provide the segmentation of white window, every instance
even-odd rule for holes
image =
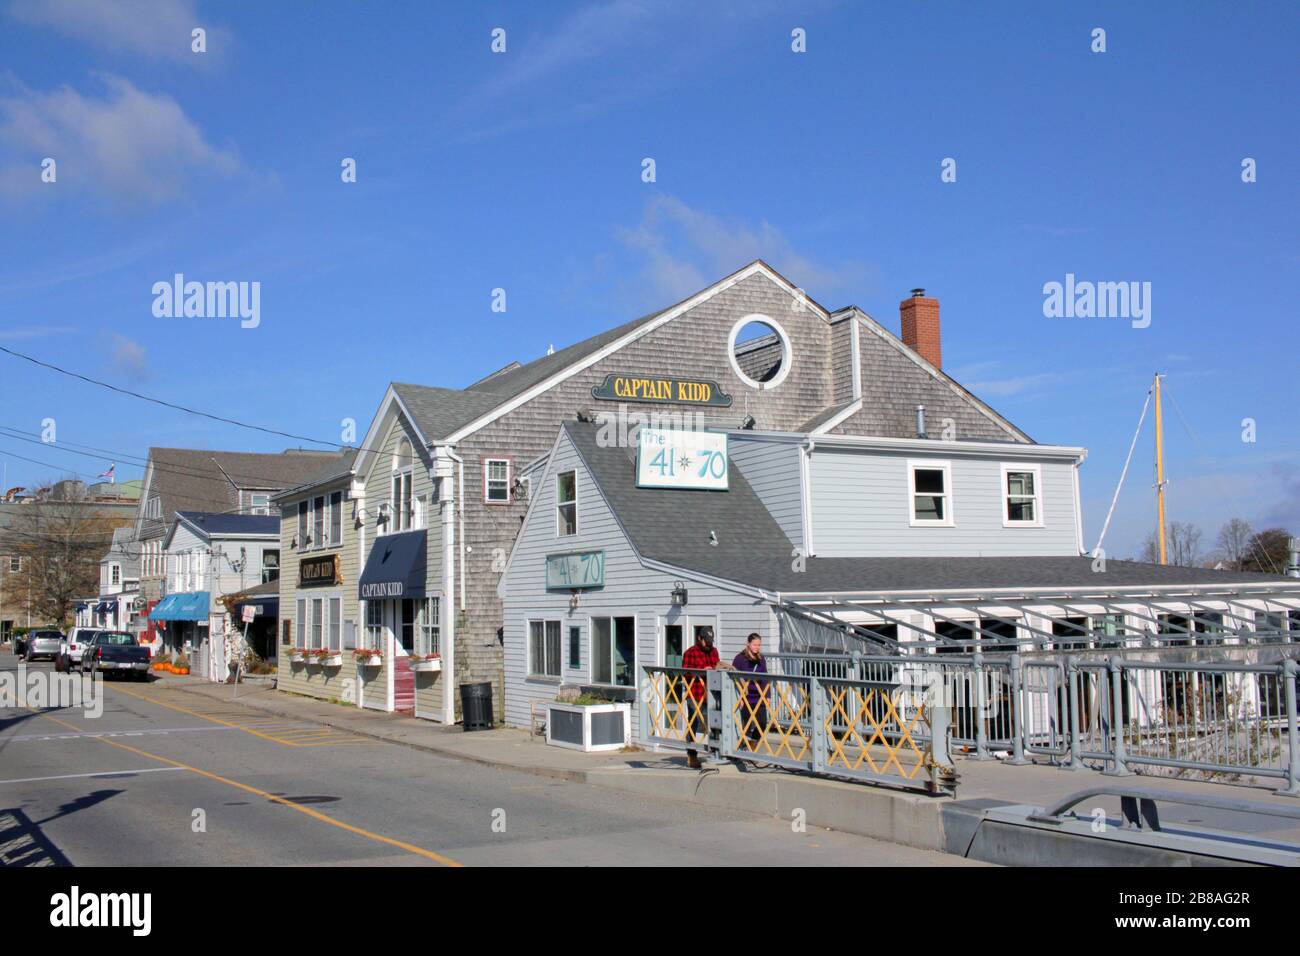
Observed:
[[[382,650],[383,644],[383,625],[382,604],[378,601],[366,601],[365,647],[377,651]]]
[[[119,564],[111,564],[109,567],[110,584],[114,586],[120,585],[121,581],[121,568]]]
[[[413,490],[413,459],[412,446],[409,440],[404,437],[398,441],[393,458],[390,497],[388,513],[389,521],[388,531],[399,532],[410,530],[413,526],[414,511]]]
[[[491,503],[507,503],[511,500],[510,493],[510,480],[511,462],[507,459],[486,459],[484,463],[484,501]]]
[[[424,655],[441,654],[440,641],[440,597],[426,597],[422,602],[420,623],[418,652]]]
[[[340,651],[342,647],[341,597],[331,597],[328,601],[328,610],[329,614],[328,629],[329,651]]]
[[[301,551],[306,549],[307,545],[308,529],[309,525],[308,512],[309,507],[308,502],[305,500],[298,503],[298,519],[297,550]]]
[[[279,579],[280,563],[279,559],[280,553],[278,549],[264,549],[262,553],[261,570],[261,584],[269,583]]]
[[[311,544],[312,548],[320,548],[325,546],[325,499],[322,495],[313,499],[313,526]]]
[[[635,652],[636,630],[634,617],[601,617],[591,619],[592,649],[592,683],[621,686],[632,686],[635,682]]]
[[[1015,465],[1003,464],[1001,468],[1003,499],[1003,526],[1026,527],[1043,527],[1043,520],[1041,493],[1041,473],[1039,465]]]
[[[270,515],[270,494],[266,492],[243,492],[244,506],[246,513],[257,515]]]
[[[335,546],[342,544],[342,491],[332,493],[329,498],[329,509],[328,540],[330,545]]]
[[[323,614],[323,599],[314,597],[310,602],[311,608],[311,632],[308,647],[315,649],[324,647],[323,640],[324,627]]]
[[[556,475],[557,527],[557,536],[571,536],[577,534],[577,506],[576,471],[568,471]]]
[[[306,643],[309,633],[309,622],[307,616],[307,600],[300,597],[297,601],[297,628],[298,634],[296,647],[307,647]]]
[[[911,526],[930,526],[953,527],[951,483],[951,468],[949,462],[913,461],[909,463],[909,513]]]
[[[530,676],[559,678],[561,663],[561,621],[529,621],[529,672]]]
[[[10,572],[17,573],[21,571],[22,565],[22,556],[10,556],[9,561],[9,568]]]

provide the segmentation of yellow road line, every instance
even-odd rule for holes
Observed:
[[[450,867],[461,867],[465,865],[444,855],[340,821],[313,809],[260,789],[211,772],[104,737],[89,738],[139,756],[192,772],[203,777],[216,781],[293,809],[319,821],[374,841],[395,847]],[[74,731],[81,730],[77,726],[49,714],[32,711],[37,715]]]
[[[216,723],[233,729],[237,729],[265,740],[285,746],[297,747],[306,745],[298,742],[297,737],[301,732],[314,733],[322,732],[308,728],[287,730],[277,734],[266,733],[258,730],[251,724],[234,722],[215,715],[194,710],[175,704],[167,703],[147,695],[117,687],[115,690],[139,700]],[[360,737],[359,742],[372,743],[374,742]],[[348,734],[347,737],[356,736]],[[217,713],[229,713],[223,711]]]

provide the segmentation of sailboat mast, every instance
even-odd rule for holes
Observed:
[[[1161,375],[1157,373],[1154,379],[1155,449],[1156,447],[1156,476],[1158,515],[1158,527],[1157,532],[1159,552],[1159,563],[1163,565],[1167,564],[1165,498],[1165,485],[1163,463],[1163,442],[1161,392]]]

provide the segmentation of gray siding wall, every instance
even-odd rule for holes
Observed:
[[[797,444],[745,439],[732,434],[727,445],[731,462],[738,465],[745,478],[790,540],[793,546],[801,546],[803,538],[803,515],[800,476],[800,450]]]
[[[639,685],[642,666],[662,664],[662,623],[682,622],[688,635],[691,621],[706,621],[715,626],[720,654],[728,661],[741,651],[747,633],[759,631],[775,646],[776,621],[768,606],[749,597],[691,581],[687,608],[671,608],[670,593],[678,576],[648,569],[641,564],[568,439],[563,437],[543,480],[535,484],[536,502],[503,581],[505,633],[506,722],[514,726],[529,727],[532,704],[553,700],[561,684],[592,684],[590,636],[593,616],[634,616],[636,620],[636,676]],[[605,550],[605,588],[581,592],[577,610],[569,610],[570,592],[548,592],[545,587],[546,554],[595,549]],[[546,678],[529,675],[528,626],[530,620],[560,620],[562,677]],[[554,474],[572,469],[576,472],[579,506],[578,535],[563,537],[556,536]],[[569,668],[568,647],[569,627],[582,628],[580,667]],[[638,705],[633,707],[634,735],[638,732]]]
[[[908,461],[928,459],[920,454],[832,450],[823,445],[813,452],[811,463],[813,550],[821,557],[861,556],[1074,555],[1080,553],[1076,532],[1072,465],[1054,461],[1041,461],[1043,528],[1003,527],[1002,459],[937,454],[927,458],[950,462],[953,527],[911,527]]]
[[[465,459],[465,543],[473,548],[467,558],[466,608],[458,613],[455,684],[470,681],[491,681],[496,689],[494,711],[502,714],[503,653],[495,638],[504,618],[496,588],[501,576],[491,568],[497,548],[510,552],[528,502],[519,500],[505,506],[483,504],[483,458],[510,457],[518,469],[550,450],[560,424],[581,407],[616,413],[619,404],[593,400],[590,390],[610,372],[652,371],[658,374],[715,380],[735,401],[730,409],[708,409],[709,419],[736,427],[747,413],[755,417],[759,430],[793,430],[822,410],[831,400],[830,325],[810,309],[793,309],[796,299],[765,276],[752,276],[533,399],[467,438],[455,451]],[[727,357],[728,337],[734,322],[751,313],[764,314],[779,322],[791,340],[794,356],[788,376],[777,388],[757,391],[735,376]],[[685,406],[647,403],[627,406],[635,413],[682,412]],[[567,616],[567,595],[543,603],[563,610]],[[655,584],[666,606],[671,582]],[[640,634],[654,634],[654,622],[639,621]],[[586,605],[577,614],[585,628]],[[519,715],[517,704],[508,703],[509,713]]]

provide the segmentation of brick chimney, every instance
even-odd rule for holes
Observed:
[[[942,368],[939,304],[938,299],[926,297],[924,288],[911,289],[911,297],[900,302],[901,334],[902,341],[937,368]]]

